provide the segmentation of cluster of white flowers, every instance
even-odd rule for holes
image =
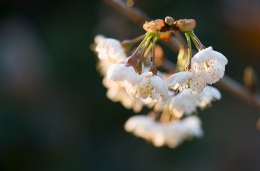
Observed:
[[[214,87],[210,86],[206,86],[200,94],[192,94],[192,90],[190,89],[186,89],[176,95],[170,96],[168,100],[162,103],[159,103],[155,104],[154,109],[157,111],[162,111],[166,110],[170,115],[172,115],[177,118],[181,118],[184,114],[186,115],[190,115],[197,112],[197,107],[203,109],[210,105],[213,100],[219,100],[221,97],[219,90]]]
[[[174,148],[181,144],[184,140],[193,138],[194,137],[200,137],[203,135],[203,131],[201,128],[201,123],[200,119],[196,116],[189,116],[182,120],[178,121],[174,121],[166,123],[161,123],[157,122],[150,118],[143,115],[137,115],[130,118],[129,118],[125,124],[125,130],[129,132],[131,132],[138,137],[144,138],[145,140],[150,141],[156,146],[159,147],[164,145],[168,145],[170,148]]]
[[[106,75],[107,70],[112,64],[120,62],[127,57],[126,56],[126,55],[123,48],[122,47],[120,42],[114,39],[109,38],[105,38],[105,37],[101,35],[97,35],[94,40],[95,43],[97,44],[95,50],[99,59],[98,67],[99,67],[101,74]]]
[[[127,59],[126,54],[123,48],[118,40],[110,38],[107,38],[101,35],[97,35],[94,40],[96,45],[95,51],[97,52],[98,59],[98,63],[97,67],[99,71],[103,77],[103,84],[107,89],[107,97],[114,102],[120,102],[125,108],[129,109],[133,109],[133,111],[137,113],[140,112],[144,105],[153,107],[154,103],[148,99],[143,99],[139,97],[138,91],[138,87],[134,86],[133,82],[137,83],[142,80],[138,79],[138,74],[134,71],[133,67],[127,67],[124,63]],[[111,74],[113,72],[118,73],[117,77]],[[124,78],[130,78],[127,80]]]
[[[219,100],[221,96],[220,92],[215,88],[209,85],[217,82],[224,76],[225,66],[228,61],[224,55],[213,50],[212,47],[205,48],[201,45],[198,52],[192,57],[190,53],[188,64],[190,67],[186,67],[184,71],[177,72],[168,77],[166,73],[157,70],[154,60],[155,56],[154,48],[160,29],[164,28],[166,22],[159,20],[152,23],[146,23],[145,27],[148,31],[142,42],[130,56],[120,41],[99,35],[95,37],[95,51],[98,58],[98,63],[97,68],[103,77],[103,84],[107,89],[107,97],[114,102],[120,102],[125,108],[130,109],[137,113],[141,111],[144,105],[150,108],[160,114],[152,119],[150,116],[133,116],[126,122],[125,127],[126,131],[131,132],[135,135],[150,141],[156,146],[160,146],[167,145],[172,148],[176,147],[186,139],[194,137],[200,137],[204,134],[201,128],[201,123],[198,117],[191,114],[197,113],[197,108],[203,109],[211,105],[212,100]],[[150,50],[152,53],[150,68],[144,61],[149,61],[144,59],[151,55]],[[193,31],[190,36],[194,39]],[[171,24],[166,27],[170,28]]]
[[[109,81],[112,81],[117,82],[126,89],[127,92],[132,98],[136,98],[140,97],[144,99],[149,98],[155,101],[156,102],[160,101],[164,101],[168,99],[168,89],[166,84],[163,79],[159,76],[158,75],[154,75],[152,72],[148,71],[145,72],[140,75],[136,72],[135,68],[127,63],[117,63],[119,64],[114,64],[110,66],[107,72],[107,76]]]
[[[201,93],[207,84],[211,84],[215,83],[221,79],[224,76],[225,66],[228,62],[225,56],[222,54],[213,50],[211,46],[207,48],[200,51],[196,54],[194,56],[191,60],[191,72],[187,71],[183,71],[178,73],[176,73],[169,77],[167,81],[169,88],[170,86],[173,90],[177,90],[182,91],[187,89],[191,89],[193,94],[197,94]]]

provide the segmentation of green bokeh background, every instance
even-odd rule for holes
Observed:
[[[0,90],[1,94],[0,119],[0,170],[57,171],[83,170],[94,171],[124,171],[145,170],[156,171],[160,170],[169,171],[175,170],[184,171],[188,170],[209,171],[260,171],[260,133],[256,128],[256,123],[260,115],[256,109],[222,90],[222,100],[213,103],[213,106],[199,113],[202,121],[205,137],[185,142],[175,150],[167,147],[157,148],[149,143],[126,132],[123,127],[126,120],[135,113],[126,109],[118,103],[114,103],[106,98],[106,90],[102,85],[102,78],[96,70],[96,57],[90,49],[90,45],[93,41],[95,35],[100,34],[121,40],[133,38],[145,32],[116,10],[99,1],[35,1],[30,0],[24,1],[11,0],[4,2],[0,1]],[[176,19],[185,18],[193,18],[198,22],[195,32],[205,46],[210,46],[226,55],[229,61],[225,72],[241,84],[243,81],[243,71],[246,66],[252,65],[259,74],[260,54],[260,2],[252,0],[248,1],[244,0],[218,0],[208,1],[204,0],[186,1],[166,0],[138,1],[138,6],[152,18],[163,18],[169,15]],[[166,56],[176,60],[176,53],[166,49]]]

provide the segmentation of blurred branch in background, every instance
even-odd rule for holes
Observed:
[[[215,86],[227,92],[240,99],[246,103],[254,107],[260,111],[260,96],[258,92],[256,91],[252,92],[245,86],[239,83],[230,77],[226,75],[219,82],[215,84]],[[127,3],[122,2],[124,1],[116,0],[104,0],[104,2],[119,11],[136,24],[141,27],[142,27],[143,22],[152,20],[149,16],[142,11],[135,5],[133,0],[127,0]],[[175,33],[175,37],[173,37],[168,41],[166,43],[172,50],[176,52],[178,51],[181,44],[185,44],[179,33]],[[126,5],[128,4],[132,4],[130,5]],[[169,66],[173,66],[175,65],[171,65]]]

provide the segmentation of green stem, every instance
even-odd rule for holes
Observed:
[[[152,40],[152,52],[151,63],[152,61],[155,65],[155,58],[154,60],[155,56],[155,36]]]
[[[139,42],[143,39],[145,38],[146,34],[143,34],[139,36],[130,40],[131,42],[135,44],[135,43]]]
[[[139,42],[140,42],[145,38],[146,34],[142,34],[144,35],[141,35],[133,39],[129,40],[125,40],[121,42],[121,44],[123,47],[126,53],[127,52],[134,46],[132,45],[134,45],[138,43]]]
[[[189,31],[188,33],[190,36],[198,51],[203,50],[201,49],[205,49],[205,46],[203,45],[195,34],[193,30]]]
[[[191,60],[192,56],[191,45],[191,41],[189,33],[189,31],[187,32],[185,32],[186,40],[187,38],[188,50],[188,58],[185,68],[186,71],[190,69]]]
[[[150,41],[151,37],[149,37],[145,43],[145,44],[143,48],[143,49],[139,62],[137,66],[137,71],[139,75],[142,73],[142,60],[144,56],[148,46],[149,46]]]
[[[147,40],[151,38],[152,35],[148,32],[147,34],[146,32],[146,35],[142,41],[136,49],[133,54],[137,53],[147,41]]]
[[[157,41],[157,37],[158,36],[154,35],[152,41],[152,51],[151,64],[149,70],[150,71],[155,75],[157,75],[157,69],[155,63],[155,58],[154,60],[155,56],[155,42]]]

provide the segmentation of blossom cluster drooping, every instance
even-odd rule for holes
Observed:
[[[156,146],[167,145],[172,148],[176,147],[187,138],[200,137],[203,135],[200,118],[193,114],[198,113],[197,108],[204,109],[211,105],[212,100],[219,100],[221,96],[220,92],[215,87],[209,86],[218,81],[224,76],[225,66],[228,61],[224,55],[216,51],[211,47],[205,48],[193,32],[196,24],[195,20],[175,20],[170,17],[166,17],[164,21],[159,19],[150,22],[146,22],[143,27],[148,33],[136,39],[125,41],[120,41],[100,35],[95,37],[95,46],[94,50],[98,58],[97,69],[103,77],[103,84],[107,89],[107,97],[114,102],[120,102],[125,108],[130,109],[137,113],[141,111],[144,106],[149,108],[157,115],[152,115],[133,116],[126,122],[125,127],[126,131],[131,132],[135,135],[150,141]],[[163,72],[158,69],[155,45],[158,40],[166,40],[175,35],[171,32],[184,32],[187,39],[187,51],[180,50],[181,55],[186,62],[185,66],[177,68],[185,68],[184,70],[166,71]],[[195,45],[198,51],[193,57],[191,52],[191,40]],[[141,42],[136,48],[135,45],[137,42]],[[182,63],[177,61],[179,65]]]
[[[168,145],[169,147],[174,148],[176,147],[186,139],[190,139],[194,137],[200,137],[204,134],[201,128],[201,123],[200,119],[196,116],[190,116],[180,121],[174,121],[166,123],[162,123],[157,122],[150,118],[142,115],[137,115],[130,118],[129,118],[127,122],[125,124],[125,130],[129,132],[131,132],[138,137],[140,137],[152,142],[155,146],[159,147],[164,145]]]

